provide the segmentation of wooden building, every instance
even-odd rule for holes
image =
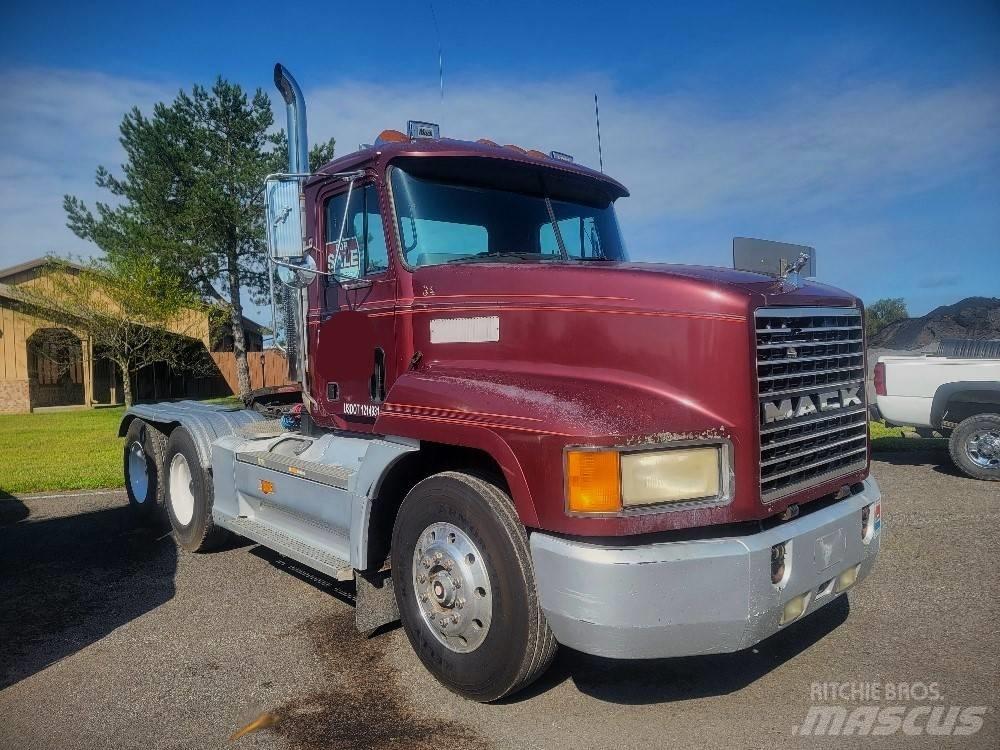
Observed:
[[[88,407],[123,403],[122,374],[114,364],[96,351],[86,332],[51,320],[35,305],[26,305],[24,291],[43,282],[49,270],[47,259],[35,259],[0,271],[0,413],[24,413],[39,408],[58,406]],[[209,375],[196,377],[172,372],[163,364],[152,365],[135,374],[131,383],[136,401],[176,398],[203,398],[233,394],[238,388],[231,336],[223,325],[212,324],[207,310],[192,309],[178,325],[178,331],[202,345],[215,364]],[[281,376],[280,353],[263,350],[264,327],[244,317],[244,330],[254,388],[284,382]]]

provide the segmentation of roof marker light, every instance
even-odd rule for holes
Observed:
[[[518,153],[525,154],[526,150],[519,146],[512,144],[505,144],[505,148],[511,149],[517,151]]]
[[[533,157],[542,159],[547,158],[545,154],[535,149],[530,149],[526,151],[526,154]]]
[[[482,138],[477,140],[477,143],[488,146],[499,147],[499,144],[489,139]]]
[[[410,139],[436,139],[440,138],[440,129],[438,124],[420,121],[415,121],[411,120],[407,122],[407,133]]]
[[[375,144],[377,146],[387,143],[409,142],[409,138],[401,132],[396,130],[383,130],[376,139]]]
[[[565,162],[572,163],[574,162],[574,156],[562,152],[556,151],[551,151],[549,155],[552,159]]]

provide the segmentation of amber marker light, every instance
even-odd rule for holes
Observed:
[[[599,514],[618,513],[622,510],[621,497],[619,455],[617,451],[587,450],[571,450],[566,452],[566,475],[567,509],[569,513],[590,514]]]
[[[274,493],[274,487],[273,483],[269,480],[260,480],[259,485],[260,490],[262,494],[267,495]]]

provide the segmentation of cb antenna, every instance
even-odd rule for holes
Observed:
[[[594,95],[597,143],[599,156],[599,162],[600,170],[603,174],[603,159],[601,139],[601,133],[599,111],[599,102],[597,92]]]
[[[443,87],[443,49],[437,20],[433,2],[429,2],[436,37],[438,44],[438,56],[439,78],[440,99],[443,103],[444,88]]]

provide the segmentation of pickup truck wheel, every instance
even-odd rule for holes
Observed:
[[[162,477],[167,439],[162,433],[141,419],[134,419],[129,425],[123,451],[123,460],[126,491],[130,507],[143,520],[150,519],[163,502],[165,485]]]
[[[167,444],[164,464],[166,479],[166,503],[168,514],[175,538],[183,549],[193,552],[203,552],[217,547],[225,541],[228,532],[213,523],[212,510],[214,496],[211,477],[201,466],[197,450],[192,438],[184,428],[178,427],[171,434]]]
[[[557,644],[543,616],[536,595],[527,536],[509,496],[494,484],[466,473],[446,472],[426,478],[411,489],[401,505],[394,527],[392,543],[392,576],[402,623],[410,643],[427,669],[450,690],[466,698],[482,702],[495,701],[530,684],[546,670],[555,655]]]
[[[952,459],[961,471],[971,477],[983,480],[1000,480],[1000,414],[980,414],[969,417],[961,422],[954,430],[949,440],[949,448]]]

